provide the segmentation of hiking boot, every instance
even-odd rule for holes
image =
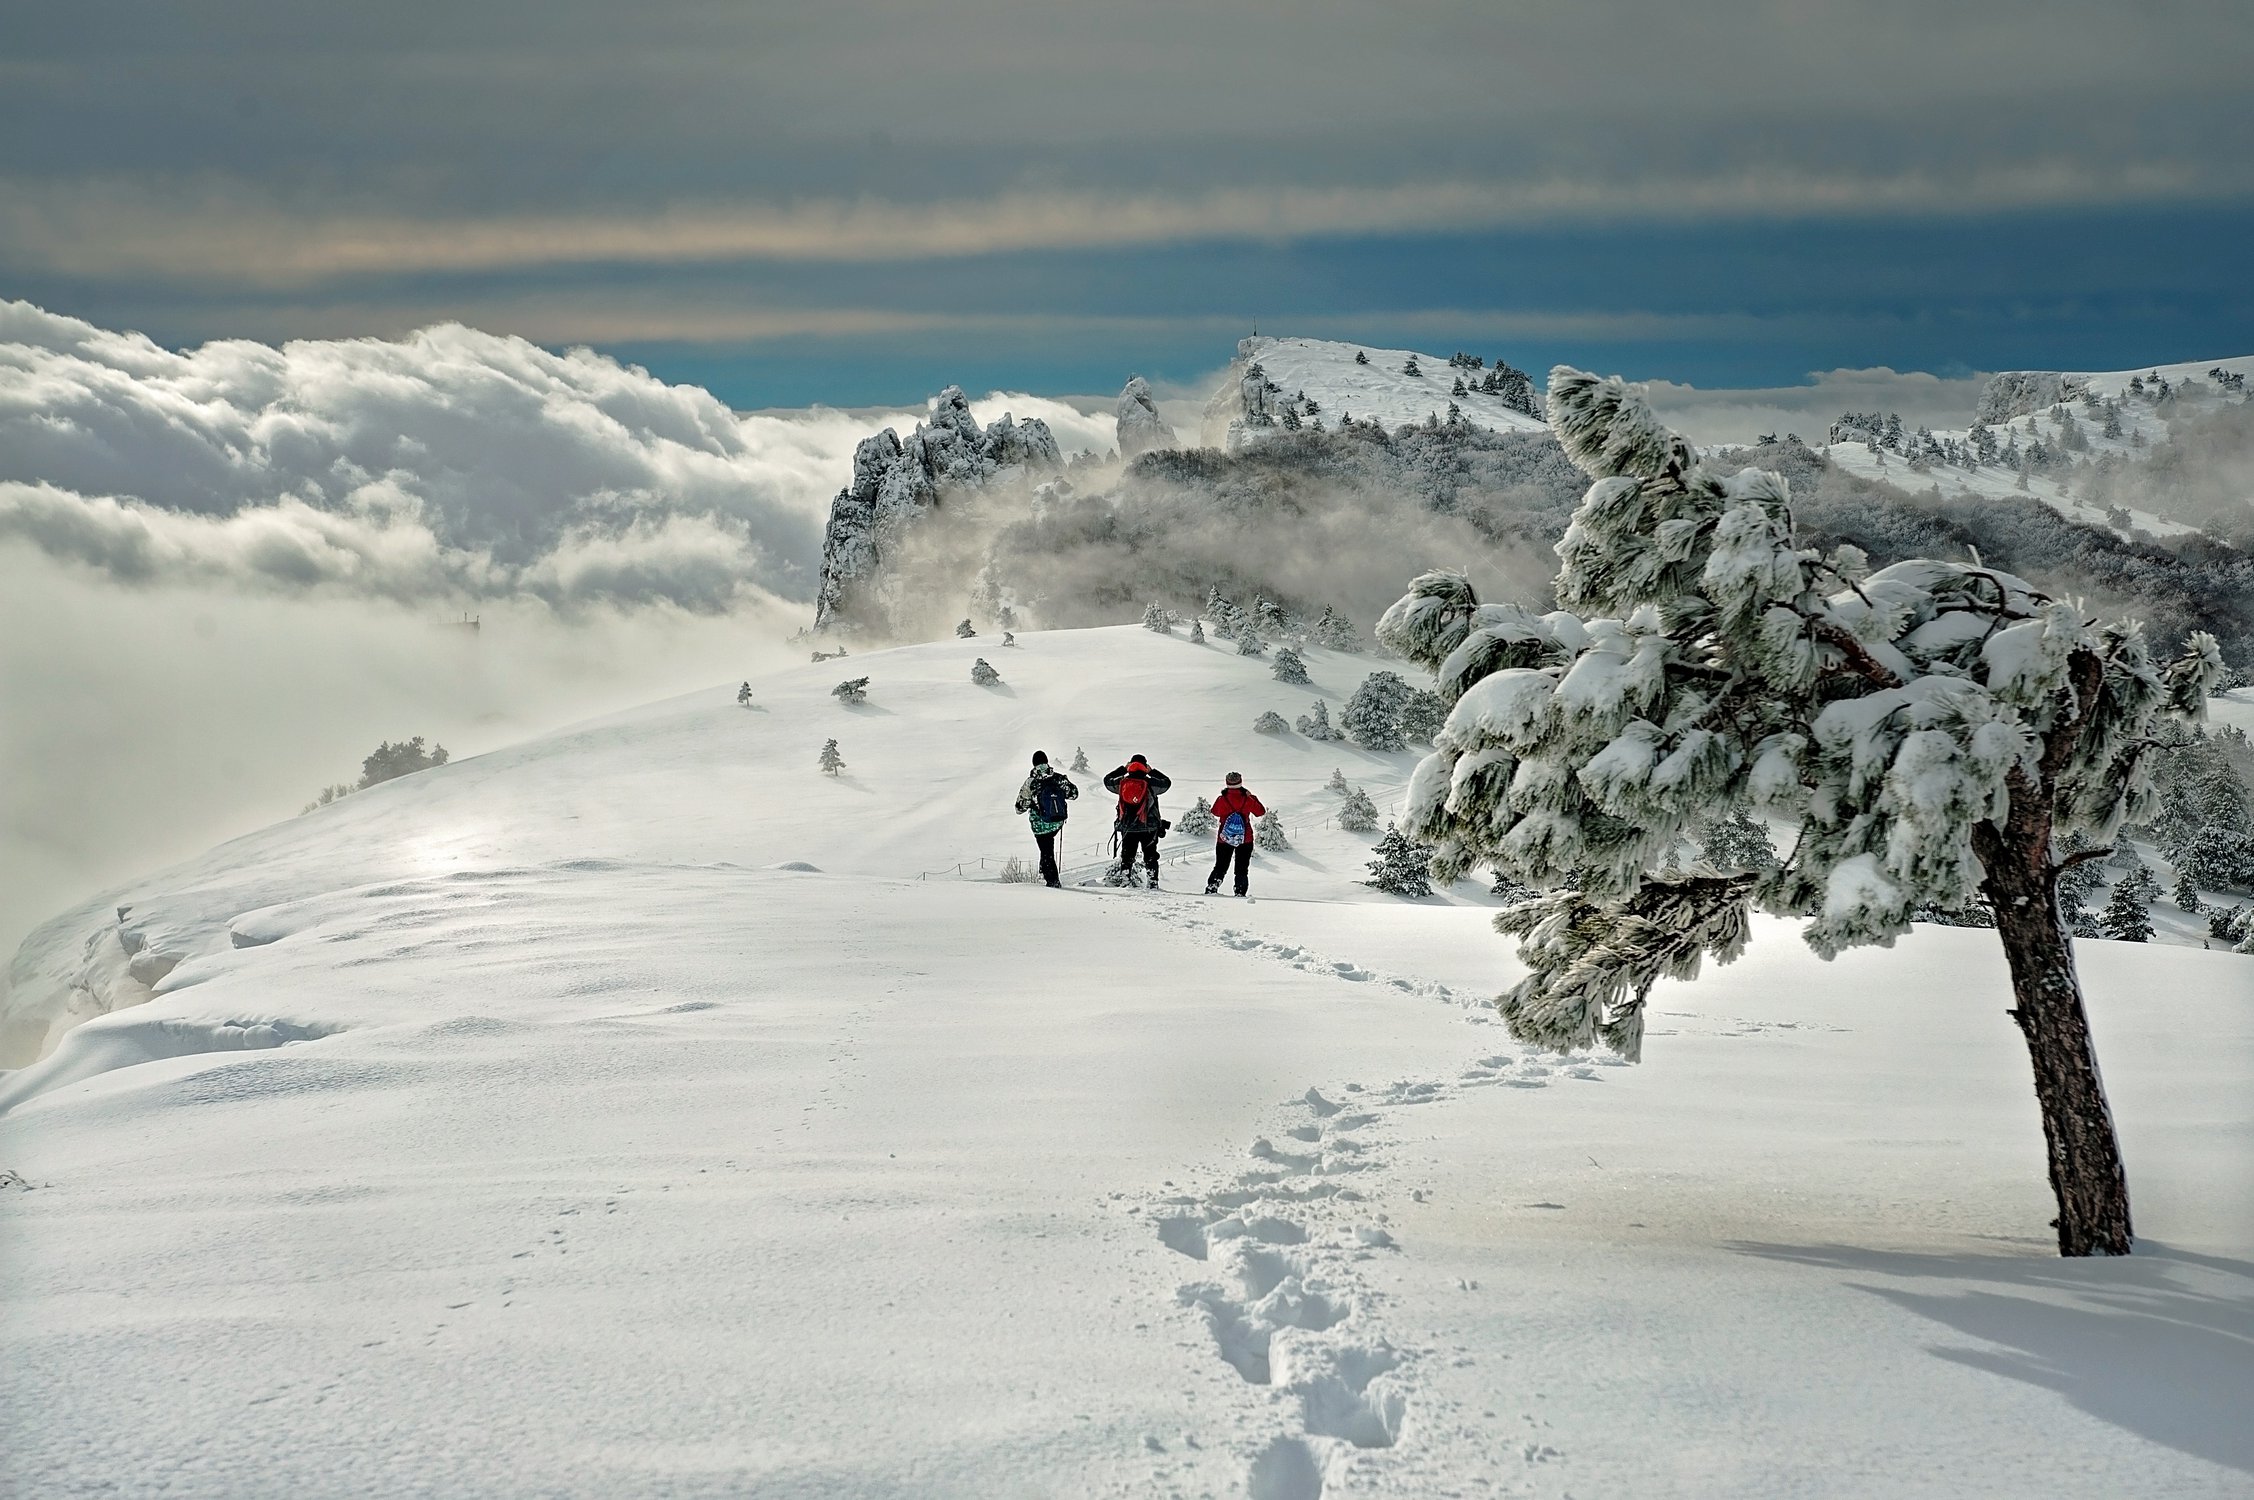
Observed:
[[[1217,883],[1209,883],[1205,888],[1205,894],[1209,896],[1218,895],[1218,887]]]

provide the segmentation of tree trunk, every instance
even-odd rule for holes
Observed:
[[[1994,908],[2013,983],[2016,1005],[2010,1013],[2024,1034],[2032,1062],[2058,1216],[2055,1222],[2061,1256],[2127,1255],[2133,1240],[2126,1180],[2115,1128],[2103,1089],[2070,944],[2057,904],[2055,873],[2050,863],[2048,800],[2026,795],[2033,788],[2014,786],[2009,819],[2003,828],[1984,822],[1974,826],[1974,847],[1987,875],[1983,886]]]

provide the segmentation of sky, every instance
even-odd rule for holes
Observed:
[[[1465,347],[1539,371],[1558,359],[1701,386],[1782,386],[1815,371],[1879,366],[1951,376],[2008,367],[2116,368],[2254,349],[2243,249],[2254,229],[2254,156],[2243,149],[2254,27],[2241,0],[1735,3],[1159,3],[756,6],[707,0],[391,3],[342,8],[241,0],[183,6],[90,0],[0,14],[0,292],[175,346],[223,337],[395,336],[446,318],[556,347],[585,342],[745,407],[909,403],[941,386],[1112,392],[1130,370],[1183,383],[1211,372],[1251,326],[1398,346]]]

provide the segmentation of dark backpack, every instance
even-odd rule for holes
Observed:
[[[1042,821],[1062,824],[1069,816],[1068,801],[1058,776],[1050,775],[1037,778],[1034,783],[1033,798],[1034,810]]]

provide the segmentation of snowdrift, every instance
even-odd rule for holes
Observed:
[[[2254,1238],[2254,1007],[2241,957],[2092,942],[2080,950],[2146,1241],[2124,1262],[2055,1261],[2035,1112],[1992,935],[1940,929],[1824,966],[1773,922],[1744,961],[1658,995],[1643,1067],[1513,1045],[1484,1004],[1516,971],[1476,886],[1407,904],[1350,885],[1375,838],[1327,827],[1331,768],[1393,802],[1414,758],[1251,731],[1255,715],[1341,701],[1374,662],[1312,651],[1313,688],[1285,688],[1231,648],[1126,628],[947,641],[806,666],[641,709],[374,788],[136,883],[42,928],[18,958],[9,1017],[38,1046],[73,1004],[104,1010],[0,1086],[6,1278],[0,1356],[12,1475],[28,1494],[164,1484],[172,1494],[1247,1496],[1268,1500],[1509,1490],[1539,1494],[2242,1495],[2254,1456],[2243,1418]],[[1031,844],[1008,805],[1034,747],[1067,764],[1080,746],[1099,772],[1138,751],[1175,775],[1174,813],[1234,768],[1285,818],[1294,846],[1255,863],[1253,902],[1168,891],[1049,890],[989,878]],[[1078,802],[1067,868],[1100,860],[1101,791]],[[828,689],[866,673],[868,704],[848,709]],[[846,764],[833,780],[814,761],[833,736]]]

